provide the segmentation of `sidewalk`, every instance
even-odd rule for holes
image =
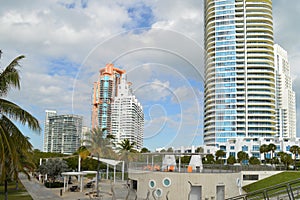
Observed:
[[[85,193],[91,192],[91,189],[87,189],[85,188],[83,192],[69,192],[71,191],[62,192],[62,196],[60,196],[60,190],[63,188],[53,188],[51,189],[47,188],[37,180],[33,178],[29,181],[26,176],[22,174],[19,175],[20,180],[26,189],[33,199],[34,200],[86,200],[90,200],[90,197]],[[100,182],[99,185],[100,193],[102,197],[102,200],[112,200],[112,187],[110,182]],[[117,199],[125,199],[128,193],[128,191],[126,187],[125,188],[123,183],[115,183],[114,188],[115,194]],[[130,192],[128,198],[128,200],[134,200],[135,198],[135,194],[134,192]]]
[[[28,180],[26,176],[23,174],[19,174],[19,178],[22,183],[26,189],[33,199],[34,200],[55,200],[61,200],[61,198],[49,189],[45,187],[41,184],[35,179],[33,178],[30,180]]]

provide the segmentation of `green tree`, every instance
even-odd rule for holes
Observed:
[[[264,162],[266,165],[266,153],[269,152],[269,149],[267,144],[264,144],[260,146],[260,153],[263,153],[264,155]]]
[[[299,154],[300,150],[299,146],[295,145],[294,145],[292,146],[291,146],[289,150],[294,156],[294,169],[296,169],[296,155]]]
[[[274,152],[275,152],[277,148],[275,144],[271,143],[268,145],[268,150],[271,151],[271,157],[272,165],[274,163],[273,160],[274,156]]]
[[[244,151],[240,151],[237,153],[238,161],[241,165],[244,160],[248,160],[249,159],[249,155],[245,152]]]
[[[252,157],[254,156],[250,157],[249,162],[249,164],[254,165],[260,165],[261,162],[260,161],[257,157]]]
[[[235,162],[236,164],[236,160],[234,155],[233,157],[232,155],[228,157],[227,160],[227,164],[233,165]]]
[[[80,153],[83,157],[84,155],[82,154],[87,154],[98,157],[114,159],[118,156],[116,154],[112,149],[112,144],[111,146],[112,141],[111,141],[113,137],[111,135],[107,135],[106,138],[104,134],[105,129],[102,129],[98,127],[91,129],[90,133],[90,139],[88,140],[84,140],[84,141],[86,144],[85,149],[83,146]]]
[[[183,164],[187,164],[185,165],[189,164],[191,157],[191,156],[186,155],[181,157],[181,163]]]
[[[19,61],[25,57],[23,56],[18,56],[6,67],[0,72],[0,139],[0,182],[4,183],[4,187],[5,199],[7,199],[8,192],[7,187],[8,181],[11,179],[17,179],[19,171],[24,171],[24,168],[22,160],[22,154],[26,153],[26,151],[31,151],[31,145],[29,145],[28,138],[24,136],[17,126],[12,122],[15,121],[27,126],[32,130],[39,132],[41,129],[37,119],[35,118],[28,112],[16,104],[8,100],[4,99],[8,94],[11,88],[15,88],[20,89],[20,76],[17,68],[19,65]],[[20,141],[27,141],[25,145],[20,146]],[[24,148],[21,151],[20,148]],[[18,148],[14,147],[18,146]]]
[[[145,147],[143,147],[140,152],[141,153],[150,153],[150,150]]]
[[[173,152],[174,151],[172,147],[169,147],[167,150],[167,152]]]
[[[203,162],[203,163],[208,164],[214,164],[215,162],[214,155],[212,154],[207,154],[204,159]]]
[[[90,155],[97,157],[97,173],[96,184],[97,196],[99,196],[99,186],[98,188],[99,180],[100,158],[101,157],[111,158],[115,158],[117,156],[116,155],[112,149],[110,144],[111,144],[110,138],[104,137],[104,133],[105,129],[102,129],[98,127],[91,129],[90,133],[90,140],[87,140],[83,141],[87,144],[86,146],[87,150],[92,154]]]
[[[46,173],[49,180],[49,182],[55,182],[56,178],[61,176],[61,173],[64,172],[68,171],[69,169],[66,161],[61,159],[55,158],[57,159],[50,159],[41,165],[39,166],[38,170],[41,174],[45,175]]]
[[[129,167],[129,162],[135,160],[133,159],[137,159],[137,151],[135,149],[136,143],[134,142],[130,142],[130,140],[129,139],[125,139],[118,143],[119,156],[120,158],[121,159],[125,161],[125,165],[126,169],[125,170],[127,171]]]
[[[282,162],[285,166],[288,171],[288,169],[290,164],[294,162],[293,161],[292,157],[288,154],[284,152],[279,152],[278,154],[280,157],[281,164]]]
[[[204,149],[201,147],[196,147],[198,148],[194,151],[197,153],[204,153]]]
[[[216,158],[216,161],[220,160],[218,159],[221,158],[221,163],[223,163],[223,159],[222,159],[226,154],[226,152],[222,150],[217,150],[215,154]]]

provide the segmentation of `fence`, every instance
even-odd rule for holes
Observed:
[[[234,197],[225,199],[228,200],[289,200],[300,199],[300,179],[296,179],[296,180],[291,181],[280,184],[270,187],[255,191],[247,194]]]
[[[203,164],[201,170],[195,170],[191,172],[212,173],[236,173],[242,171],[274,171],[276,170],[281,171],[285,169],[281,166],[261,165],[234,165],[214,164]],[[140,162],[131,162],[129,165],[129,169],[131,170],[146,171],[165,171],[167,170],[161,168],[162,164],[161,162],[150,163]],[[188,173],[188,165],[186,164],[181,164],[180,167],[179,167],[178,163],[173,171],[172,169],[173,172]]]

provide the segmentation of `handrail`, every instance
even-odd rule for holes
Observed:
[[[240,200],[238,199],[249,200],[254,198],[252,197],[255,197],[261,199],[269,200],[270,197],[274,197],[275,196],[279,197],[281,195],[289,196],[287,197],[291,200],[295,199],[294,195],[293,190],[297,189],[297,191],[300,187],[299,185],[300,183],[300,178],[297,179],[278,184],[252,192],[245,194],[229,198],[225,199],[228,200]],[[276,190],[275,193],[271,193],[269,192],[273,191]],[[296,185],[294,184],[299,184],[294,187],[292,187],[292,185]],[[282,187],[282,190],[277,191],[277,189],[281,189]]]

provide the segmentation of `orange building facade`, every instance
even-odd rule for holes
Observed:
[[[94,83],[93,89],[92,104],[92,128],[101,127],[106,129],[105,134],[111,134],[111,105],[118,93],[118,85],[122,77],[126,71],[118,68],[115,68],[113,64],[107,64],[104,68],[100,69],[98,81]]]

